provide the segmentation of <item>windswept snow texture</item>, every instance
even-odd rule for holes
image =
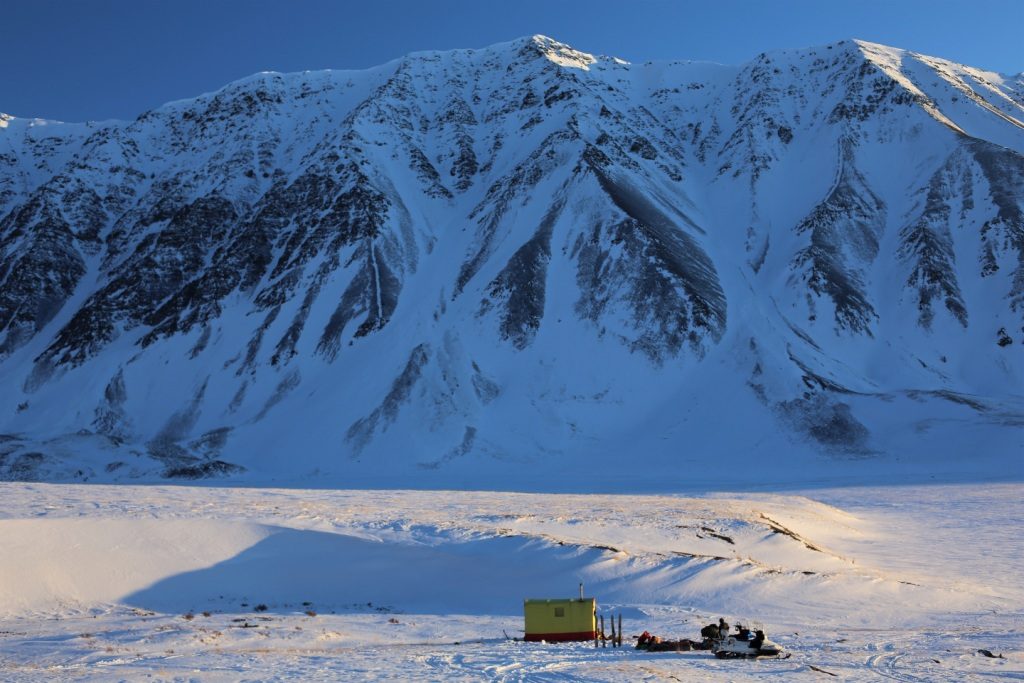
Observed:
[[[1024,551],[1024,503],[1017,485],[885,486],[777,494],[718,495],[710,497],[520,494],[483,492],[333,491],[143,486],[52,485],[0,483],[0,662],[3,681],[242,680],[575,681],[737,681],[820,680],[867,681],[1008,681],[1024,677],[1024,575],[1014,569]],[[594,648],[592,643],[547,644],[512,641],[523,634],[522,600],[527,597],[571,597],[581,580],[605,617],[622,613],[625,648]],[[792,656],[779,660],[717,660],[710,652],[652,653],[634,650],[634,638],[645,629],[664,637],[699,639],[700,627],[719,618],[762,628]]]
[[[96,482],[225,477],[249,483],[436,487],[661,488],[852,476],[865,468],[909,481],[988,471],[1020,478],[1024,441],[1024,80],[859,40],[771,53],[735,67],[683,61],[637,64],[582,52],[537,35],[483,49],[416,53],[370,70],[257,74],[195,99],[175,101],[128,122],[70,123],[0,117],[0,479]],[[634,463],[625,476],[615,468],[625,457]]]

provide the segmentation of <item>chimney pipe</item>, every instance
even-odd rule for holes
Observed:
[[[583,582],[579,582],[579,597],[581,601],[583,600],[584,596],[584,586]]]

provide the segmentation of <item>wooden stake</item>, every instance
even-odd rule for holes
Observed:
[[[622,629],[622,616],[621,611],[618,615],[618,646],[621,647],[622,645],[623,632]]]
[[[602,643],[602,647],[607,647],[604,625],[604,619],[603,615],[600,615],[600,635]]]

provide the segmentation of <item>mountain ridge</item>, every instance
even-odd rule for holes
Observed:
[[[487,483],[537,472],[571,471],[595,457],[600,478],[623,450],[641,452],[654,480],[733,453],[768,450],[811,472],[874,466],[926,475],[935,452],[943,469],[967,468],[959,454],[981,438],[1000,464],[1021,441],[1024,319],[1024,84],[996,74],[863,41],[763,54],[738,67],[674,61],[639,64],[589,55],[540,35],[481,49],[415,53],[369,70],[258,74],[193,99],[169,103],[128,122],[53,125],[8,118],[0,136],[0,333],[1,477],[119,479],[226,475],[257,481],[310,478]]]

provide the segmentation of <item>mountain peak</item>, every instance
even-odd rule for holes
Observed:
[[[543,57],[556,64],[567,67],[588,70],[591,64],[595,63],[597,59],[594,55],[577,50],[570,46],[545,35],[537,34],[515,42],[521,42],[533,49]]]

